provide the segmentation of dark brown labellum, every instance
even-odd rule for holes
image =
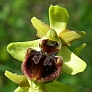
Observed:
[[[49,44],[45,43],[47,46],[43,48],[44,50],[42,50],[48,52],[46,53],[50,53],[52,54],[44,54],[40,51],[37,51],[33,49],[29,48],[26,53],[26,57],[23,63],[22,64],[22,70],[25,76],[29,78],[30,80],[34,80],[38,82],[47,82],[53,80],[58,77],[61,73],[62,67],[62,61],[61,57],[57,56],[55,56],[55,53],[52,53],[50,52],[52,51],[53,52],[57,50],[54,50],[58,46],[57,43],[53,43],[52,45],[47,45]],[[52,47],[51,51],[50,51],[46,50],[48,49],[50,50],[51,47]],[[46,45],[41,45],[44,46]]]
[[[45,55],[41,55],[39,51],[36,51],[30,48],[27,50],[26,57],[26,58],[22,65],[22,70],[25,76],[29,78],[31,80],[35,80],[39,82],[45,82],[53,80],[59,76],[61,72],[62,68],[61,70],[62,66],[62,61],[61,57],[57,57],[53,56],[52,57],[48,57]],[[29,52],[30,50],[30,54]]]

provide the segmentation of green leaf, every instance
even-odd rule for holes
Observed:
[[[52,82],[54,83],[47,83],[46,86],[49,91],[50,92],[74,92],[74,90],[69,86],[63,84],[57,81]]]
[[[24,75],[20,75],[14,74],[8,71],[5,71],[5,76],[7,77],[14,82],[23,87],[25,87],[29,86],[28,80],[27,79]]]
[[[16,88],[14,92],[27,92],[31,92],[27,90],[29,90],[29,87],[20,87],[20,85],[17,89]]]
[[[86,45],[85,43],[80,46],[74,49],[73,51],[78,57]]]
[[[61,40],[63,45],[66,45],[71,46],[71,42],[73,42],[75,40],[83,38],[86,34],[84,31],[75,31],[66,30],[62,31],[59,35],[59,36]]]
[[[69,74],[74,75],[77,73],[82,72],[85,70],[86,66],[87,66],[85,62],[77,56],[72,52],[65,46],[62,46],[61,50],[58,55],[63,57],[63,71]]]
[[[55,30],[56,30],[57,34],[59,35],[61,32],[62,31],[66,29],[67,24],[69,16],[69,15],[66,9],[58,6],[59,5],[53,6],[52,4],[49,9],[49,15],[50,27]]]
[[[37,36],[41,38],[45,35],[47,34],[47,33],[50,29],[49,25],[46,24],[40,20],[39,20],[35,17],[34,16],[31,20],[32,23],[35,28],[36,28],[37,32]]]
[[[25,57],[26,50],[31,47],[32,48],[38,50],[39,50],[39,39],[37,40],[24,42],[18,42],[10,43],[7,47],[8,52],[16,59],[20,61],[23,61]]]

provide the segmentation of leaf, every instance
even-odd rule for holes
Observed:
[[[84,37],[86,34],[84,31],[75,31],[66,30],[62,31],[59,35],[59,36],[61,40],[63,45],[66,45],[71,46],[71,42],[73,42],[73,41]]]
[[[49,9],[49,15],[50,27],[55,30],[56,30],[57,34],[59,35],[61,32],[62,31],[66,29],[67,24],[69,16],[69,15],[66,9],[58,6],[59,5],[53,6],[52,4]]]
[[[28,89],[29,91],[29,87],[20,87],[20,85],[17,89],[16,88],[14,92],[29,92]]]
[[[41,38],[45,35],[47,34],[47,33],[50,29],[50,27],[46,24],[40,20],[39,20],[35,17],[34,16],[31,20],[32,23],[35,28],[36,28],[37,32],[37,36]]]
[[[57,81],[52,82],[54,83],[47,83],[46,86],[49,91],[50,92],[74,92],[74,90],[69,86],[63,84]]]
[[[28,80],[27,79],[24,75],[20,75],[14,74],[8,71],[5,71],[5,76],[7,77],[14,82],[23,87],[25,87],[29,86]]]
[[[65,46],[62,46],[61,50],[58,55],[63,57],[63,71],[69,74],[74,75],[80,72],[83,72],[85,70],[86,66],[87,66],[85,62],[77,56],[72,52]]]
[[[85,43],[80,46],[74,49],[73,51],[78,57],[86,45]]]
[[[10,43],[7,47],[8,52],[16,59],[20,61],[23,61],[25,57],[26,50],[31,47],[32,48],[38,50],[39,50],[39,39],[37,40],[24,42],[18,42]]]

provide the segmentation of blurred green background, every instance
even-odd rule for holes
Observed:
[[[59,79],[62,83],[72,86],[75,90],[75,92],[92,92],[92,40],[92,31],[92,0],[0,0],[0,92],[13,92],[13,91],[17,86],[17,85],[4,76],[5,69],[15,73],[21,74],[21,66],[20,68],[21,63],[10,56],[7,51],[7,45],[12,42],[21,41],[27,41],[32,40],[38,38],[34,35],[36,34],[36,30],[33,27],[30,21],[30,19],[34,16],[35,16],[39,19],[40,19],[46,23],[49,23],[48,14],[48,9],[51,4],[55,5],[59,4],[58,5],[65,7],[68,10],[69,14],[70,15],[68,24],[67,29],[74,30],[82,30],[86,31],[87,35],[87,36],[79,41],[75,41],[70,48],[72,50],[77,47],[81,45],[82,43],[86,43],[87,45],[83,51],[80,56],[83,60],[85,60],[88,66],[87,66],[86,70],[82,73],[77,74],[73,76],[63,73],[62,74]]]

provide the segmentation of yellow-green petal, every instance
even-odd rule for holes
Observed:
[[[55,6],[51,5],[49,9],[49,15],[50,27],[55,30],[56,30],[57,34],[59,35],[61,32],[62,31],[66,29],[67,24],[69,16],[69,15],[66,9],[61,7],[57,5]]]
[[[34,16],[31,20],[32,23],[35,28],[36,28],[37,32],[37,36],[41,38],[45,35],[47,34],[47,33],[50,29],[49,25],[46,24],[40,20],[39,20],[35,17]]]
[[[5,71],[5,76],[7,77],[14,82],[23,87],[28,87],[29,85],[27,78],[23,75],[20,75],[12,73],[8,71]]]
[[[73,42],[75,40],[83,38],[86,34],[84,31],[75,31],[66,30],[62,31],[59,35],[59,36],[61,40],[63,45],[66,45],[71,46],[71,42]]]
[[[69,74],[74,75],[80,72],[83,72],[85,70],[86,66],[87,66],[85,62],[77,56],[72,52],[65,46],[62,46],[61,50],[58,55],[63,57],[63,71]]]

